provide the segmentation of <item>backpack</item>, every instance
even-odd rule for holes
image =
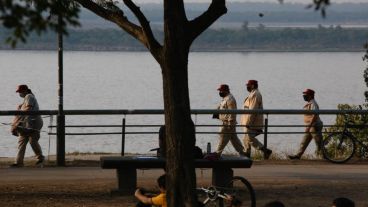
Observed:
[[[194,147],[194,152],[193,152],[195,160],[196,159],[203,159],[204,155],[203,154],[202,149],[197,146]]]
[[[158,139],[159,143],[159,148],[157,150],[157,157],[166,157],[166,144],[165,140],[166,134],[166,129],[164,125],[162,125],[159,130],[159,138],[158,136],[159,140]]]
[[[212,153],[206,154],[204,157],[204,159],[211,161],[216,161],[220,159],[220,155],[214,152]]]
[[[166,130],[164,125],[162,125],[159,130],[159,148],[154,149],[152,150],[157,150],[157,157],[161,157],[165,158],[166,156],[166,144],[165,140],[166,134]],[[197,146],[195,146],[193,152],[194,158],[197,159],[202,159],[204,156],[202,150],[202,149]]]

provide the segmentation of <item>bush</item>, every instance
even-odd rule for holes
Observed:
[[[354,126],[348,129],[358,140],[367,143],[368,139],[368,127],[366,127],[368,120],[368,119],[367,115],[354,114],[350,114],[342,115],[342,114],[336,116],[336,120],[334,125],[325,129],[327,133],[324,133],[323,138],[325,138],[332,132],[342,132],[344,128],[345,120],[344,116],[346,116],[349,125]],[[359,106],[355,105],[343,104],[339,104],[338,107],[339,110],[360,110]],[[362,109],[368,109],[368,104],[364,104]],[[359,150],[356,151],[359,153]]]

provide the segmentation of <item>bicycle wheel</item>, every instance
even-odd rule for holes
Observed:
[[[224,188],[224,192],[228,195],[230,195],[232,199],[232,201],[225,201],[225,203],[233,202],[233,205],[239,207],[256,207],[256,198],[255,193],[252,186],[251,185],[245,178],[238,176],[234,176],[233,178],[226,188]]]
[[[348,161],[354,155],[355,151],[355,142],[353,138],[343,133],[333,133],[328,136],[322,143],[322,151],[324,158],[334,163],[344,163]]]

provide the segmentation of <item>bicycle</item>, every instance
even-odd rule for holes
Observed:
[[[326,139],[323,140],[322,145],[322,151],[323,157],[333,163],[337,163],[339,164],[344,163],[351,159],[355,153],[357,149],[357,143],[360,147],[360,156],[368,159],[368,145],[364,143],[356,137],[348,130],[352,128],[361,129],[367,128],[366,124],[368,120],[363,119],[364,124],[357,125],[350,120],[346,114],[344,114],[344,129],[340,132],[335,132],[328,135]]]
[[[248,207],[256,207],[256,197],[253,188],[249,182],[245,178],[238,176],[234,176],[227,186],[221,187],[214,186],[197,188],[197,192],[199,201],[203,204],[203,206],[209,207],[213,207],[217,206],[221,207],[227,204],[229,204],[225,206]]]

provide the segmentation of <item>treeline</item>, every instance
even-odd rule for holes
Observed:
[[[255,28],[249,28],[245,22],[242,29],[237,30],[225,29],[215,30],[211,29],[206,31],[193,43],[192,50],[199,51],[255,51],[259,50],[278,51],[359,51],[363,50],[363,46],[368,40],[368,29],[346,28],[337,27],[299,28],[284,28],[282,29],[268,28],[262,25]],[[140,43],[125,32],[121,30],[113,29],[92,29],[90,30],[71,30],[69,36],[64,38],[64,46],[66,50],[100,50],[125,51],[146,50]],[[18,44],[17,49],[38,49],[53,50],[57,48],[57,34],[50,32],[40,37],[36,35],[31,35],[26,44]],[[0,49],[9,49],[9,46],[3,43],[9,31],[0,30],[0,39],[2,42]],[[158,40],[162,42],[163,36],[163,31],[153,31]]]
[[[194,48],[202,49],[211,48],[219,48],[235,50],[269,50],[296,51],[300,50],[331,51],[345,51],[364,50],[363,46],[368,40],[368,29],[344,29],[339,26],[326,28],[321,26],[312,29],[298,28],[268,29],[262,25],[252,29],[245,27],[241,30],[234,31],[230,30],[211,30],[204,33],[198,39],[195,43]]]
[[[344,23],[352,25],[365,25],[368,18],[368,3],[336,3],[333,0],[327,10],[327,18],[322,18],[321,13],[312,9],[306,9],[306,3],[311,3],[311,0],[306,0],[302,2],[305,4],[293,3],[286,1],[282,4],[276,2],[279,2],[275,0],[269,3],[261,2],[243,2],[231,1],[227,2],[228,12],[220,18],[213,25],[221,28],[223,23],[240,23],[244,21],[248,21],[253,25],[274,23],[273,24],[296,25],[313,24],[336,25],[340,23]],[[86,10],[82,9],[80,16],[80,20],[84,28],[113,28],[116,26]],[[162,24],[163,20],[163,5],[159,3],[139,4],[142,11],[150,22],[153,24]],[[195,18],[207,10],[209,3],[185,3],[186,14],[189,20]],[[137,19],[127,10],[126,15],[128,19],[133,20]],[[259,17],[259,13],[264,14],[262,18]]]

